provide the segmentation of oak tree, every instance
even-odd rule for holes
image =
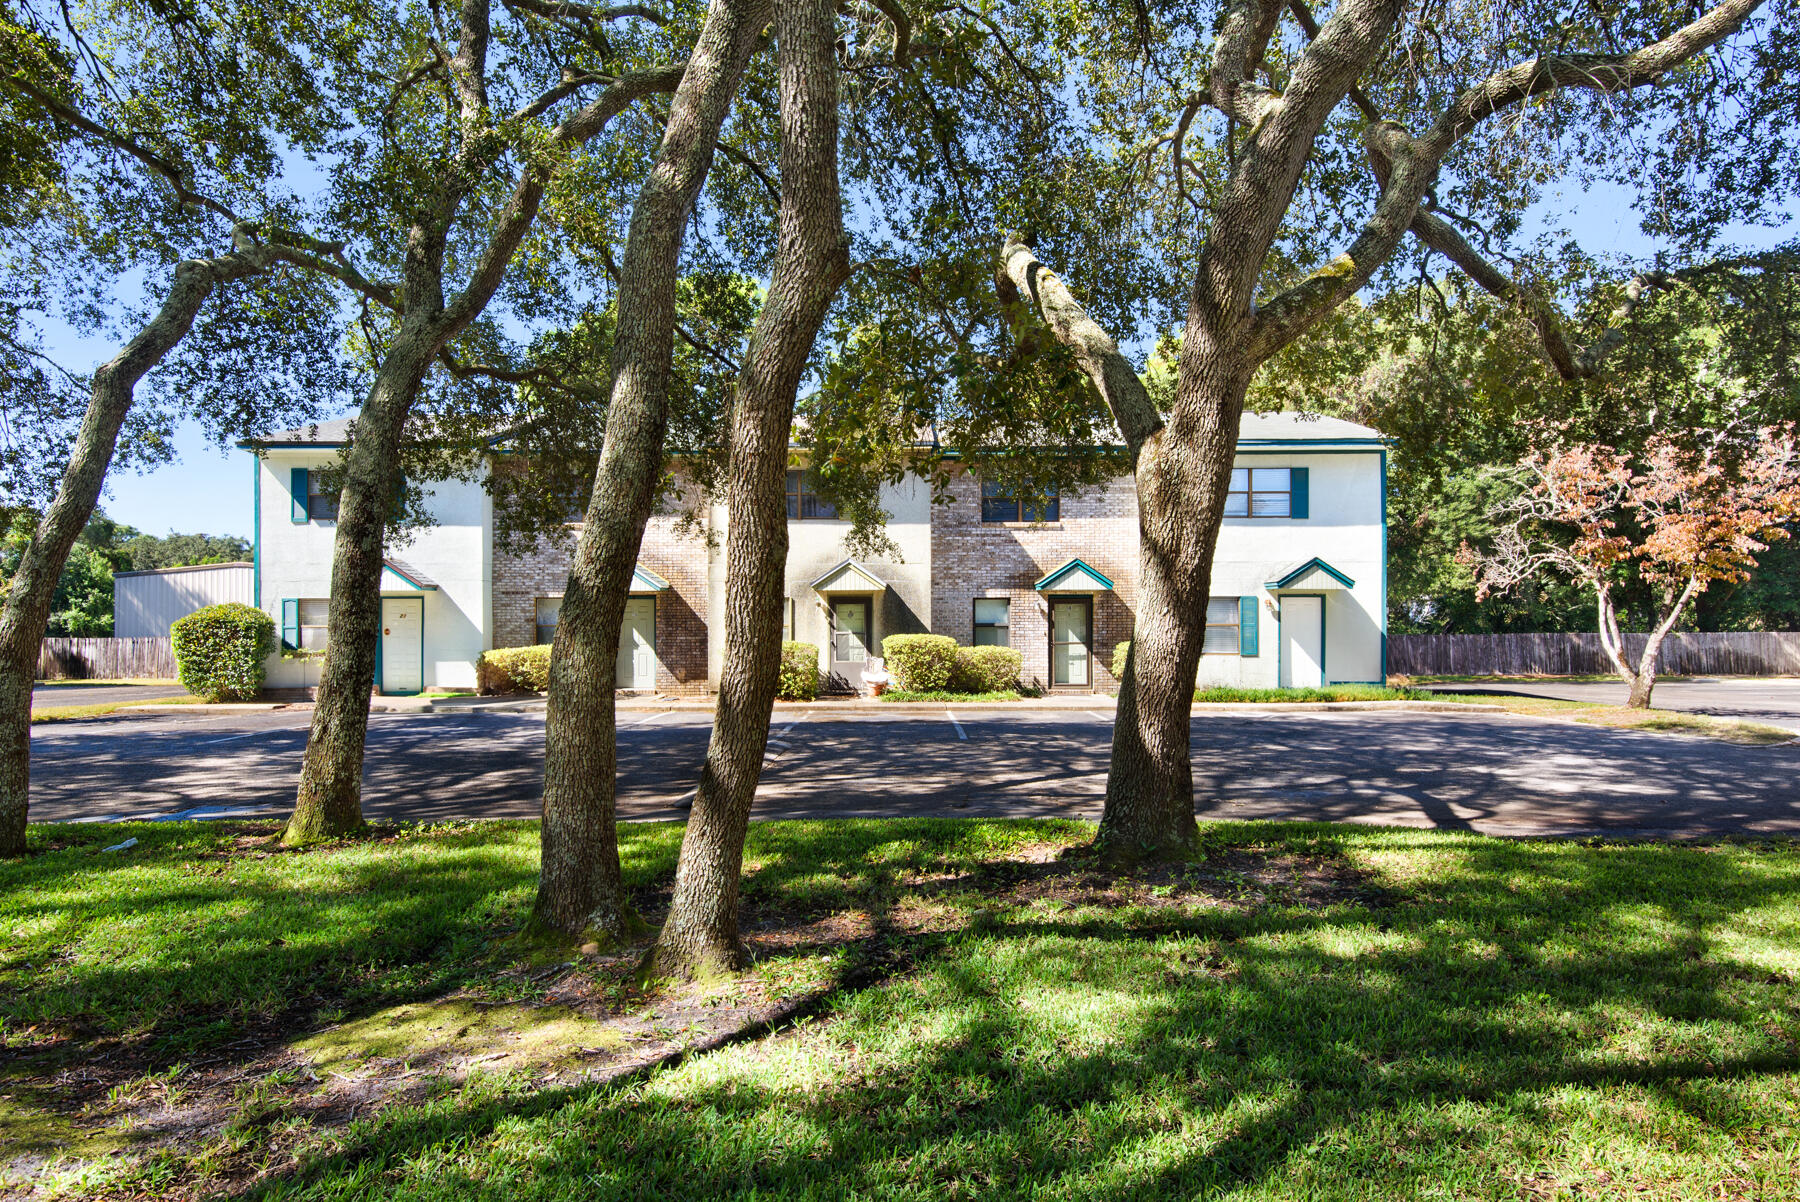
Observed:
[[[1147,5],[1136,51],[1086,73],[1094,108],[1140,152],[1163,208],[1146,212],[1192,231],[1176,378],[1166,407],[1157,406],[1110,334],[1020,238],[1003,246],[1002,291],[1036,314],[1077,358],[1114,416],[1134,463],[1141,545],[1139,611],[1119,703],[1099,848],[1115,856],[1184,854],[1196,840],[1188,718],[1216,541],[1245,397],[1261,365],[1347,302],[1413,245],[1441,258],[1521,311],[1559,375],[1594,375],[1623,336],[1614,329],[1584,345],[1572,338],[1562,311],[1481,248],[1508,233],[1542,181],[1573,170],[1590,178],[1645,164],[1668,176],[1666,221],[1680,250],[1705,255],[1709,232],[1734,213],[1764,211],[1793,152],[1774,122],[1786,85],[1750,86],[1793,45],[1794,13],[1753,0],[1727,0],[1695,12],[1680,4],[1598,5],[1578,13],[1525,0],[1499,6],[1396,0],[1342,0],[1320,17],[1302,0],[1235,0],[1197,12]],[[1701,171],[1757,174],[1765,186],[1724,195],[1694,181]],[[1660,125],[1702,123],[1710,138],[1638,144]],[[1660,283],[1647,272],[1624,290],[1624,316]]]

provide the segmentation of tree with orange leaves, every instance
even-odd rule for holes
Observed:
[[[1789,536],[1787,525],[1800,515],[1800,445],[1791,426],[1772,426],[1753,430],[1725,427],[1694,447],[1657,434],[1635,456],[1592,442],[1533,452],[1511,470],[1520,485],[1516,495],[1489,512],[1497,532],[1490,548],[1479,551],[1465,544],[1459,557],[1476,571],[1478,597],[1512,589],[1545,572],[1560,573],[1590,586],[1596,597],[1599,632],[1606,652],[1629,688],[1629,707],[1649,708],[1661,645],[1693,599],[1715,581],[1745,581],[1770,542]],[[1633,665],[1618,618],[1613,594],[1624,574],[1634,569],[1659,597],[1656,619]]]

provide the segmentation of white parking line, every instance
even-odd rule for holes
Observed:
[[[957,732],[959,739],[966,741],[967,737],[966,733],[954,715],[952,711],[946,709],[946,715],[952,723]]]
[[[257,730],[220,738],[201,741],[201,745],[207,745],[237,740],[252,737],[266,732],[262,730]]]
[[[1093,711],[1087,711],[1086,716],[1092,717],[1104,721],[1114,720],[1112,718],[1115,716]]]
[[[646,718],[642,719],[638,721],[625,724],[619,729],[626,729],[646,725],[665,717],[675,711],[660,711]]]

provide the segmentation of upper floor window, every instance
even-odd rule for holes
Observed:
[[[307,513],[310,520],[334,521],[338,518],[339,493],[329,488],[320,472],[308,470],[307,475]]]
[[[1060,505],[1058,492],[1054,487],[1041,494],[1032,494],[1003,484],[984,482],[982,486],[982,522],[1022,522],[1059,520]]]
[[[1297,503],[1297,477],[1304,479],[1305,469],[1277,468],[1237,468],[1233,470],[1224,513],[1228,517],[1275,518],[1305,517],[1304,503]]]
[[[796,470],[789,470],[786,478],[787,500],[787,517],[792,520],[821,519],[833,520],[838,517],[835,504],[821,498],[812,491],[812,483],[807,472]]]

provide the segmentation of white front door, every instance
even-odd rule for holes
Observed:
[[[422,598],[382,598],[381,691],[387,694],[417,693],[423,691]]]
[[[616,686],[623,689],[650,690],[656,686],[655,621],[655,599],[648,597],[634,597],[627,601],[621,632],[618,652]]]
[[[1055,599],[1050,602],[1052,685],[1085,687],[1090,685],[1090,601],[1086,598],[1074,599]]]
[[[1324,682],[1325,637],[1323,599],[1316,596],[1283,596],[1280,602],[1281,653],[1280,658],[1280,686],[1293,688],[1322,687]]]
[[[870,600],[866,598],[840,598],[831,600],[832,637],[831,674],[842,677],[852,689],[860,689],[862,675],[867,669],[870,656]]]

